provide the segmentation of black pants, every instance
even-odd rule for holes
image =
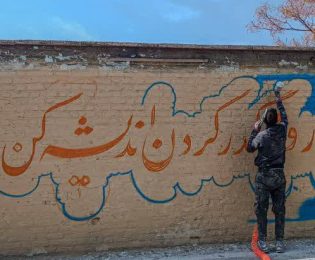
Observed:
[[[284,236],[285,216],[285,196],[286,182],[284,174],[283,169],[269,169],[267,170],[260,170],[256,176],[255,187],[255,195],[256,199],[255,204],[255,211],[257,219],[259,238],[261,240],[266,240],[267,234],[267,215],[269,204],[269,197],[271,196],[273,206],[272,209],[275,215],[275,232],[276,240],[283,240]]]

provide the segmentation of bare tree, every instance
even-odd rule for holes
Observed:
[[[264,30],[269,32],[277,45],[307,46],[314,47],[315,45],[315,25],[314,21],[315,15],[315,0],[283,0],[282,4],[276,7],[272,6],[268,3],[264,3],[256,9],[255,19],[248,25],[248,29],[253,32]],[[284,40],[288,33],[289,31],[291,35],[288,40]]]

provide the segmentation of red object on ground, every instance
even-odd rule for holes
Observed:
[[[271,259],[268,254],[267,254],[260,250],[258,246],[257,247],[258,237],[258,231],[257,224],[254,228],[253,234],[252,237],[251,246],[252,250],[255,254],[258,257],[262,260],[271,260]]]

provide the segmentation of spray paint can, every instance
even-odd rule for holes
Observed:
[[[265,110],[260,119],[259,123],[259,127],[261,128],[265,120],[268,109],[265,109]]]
[[[277,92],[280,92],[285,85],[285,83],[281,81],[278,81],[275,86],[274,90]]]

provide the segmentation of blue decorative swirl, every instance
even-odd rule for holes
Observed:
[[[18,198],[25,197],[33,193],[38,187],[43,177],[50,177],[50,179],[55,188],[55,196],[56,200],[60,205],[64,216],[71,220],[76,221],[86,221],[94,218],[102,211],[105,206],[106,198],[106,190],[110,182],[113,177],[126,176],[130,176],[131,182],[140,197],[147,201],[151,203],[158,204],[163,204],[168,203],[172,201],[180,194],[187,196],[195,196],[199,194],[202,190],[206,184],[212,183],[216,186],[221,188],[225,188],[231,185],[237,180],[247,179],[253,192],[254,190],[254,186],[250,178],[250,174],[244,174],[231,177],[231,180],[225,183],[219,183],[213,176],[207,179],[203,179],[200,181],[200,185],[195,191],[191,192],[184,190],[178,182],[173,186],[173,195],[169,196],[169,197],[162,200],[155,199],[148,196],[142,191],[137,182],[132,171],[122,173],[118,172],[109,174],[106,178],[106,180],[102,188],[102,201],[100,206],[95,213],[89,215],[83,216],[75,216],[69,213],[66,208],[66,204],[59,196],[59,188],[60,184],[54,179],[52,173],[48,173],[40,175],[34,188],[30,191],[26,193],[20,194],[11,194],[0,191],[2,195],[13,198]],[[294,181],[299,178],[304,178],[309,177],[311,184],[315,190],[315,182],[313,174],[311,173],[299,174],[295,176],[291,176],[291,183],[286,193],[287,197],[292,193]]]
[[[203,189],[204,185],[212,183],[216,186],[222,188],[228,187],[238,180],[247,179],[253,192],[254,190],[254,186],[249,173],[241,174],[236,176],[232,176],[228,182],[224,183],[219,183],[213,176],[206,179],[201,179],[199,187],[194,191],[187,191],[182,188],[179,182],[177,182],[172,186],[173,194],[167,198],[160,200],[149,197],[144,193],[138,184],[132,170],[122,173],[119,172],[110,174],[106,177],[104,185],[102,187],[102,201],[100,206],[93,214],[82,216],[75,216],[69,213],[66,208],[66,204],[59,195],[59,188],[60,184],[53,178],[53,173],[45,173],[37,177],[37,181],[34,187],[28,192],[20,194],[11,194],[0,190],[0,194],[7,197],[16,198],[20,198],[25,197],[33,193],[39,186],[42,178],[49,176],[51,181],[55,188],[55,197],[57,202],[61,205],[62,213],[69,219],[75,221],[86,221],[94,218],[104,209],[106,202],[106,190],[112,178],[122,176],[129,176],[134,187],[138,194],[145,200],[151,203],[160,204],[168,203],[172,201],[180,194],[187,196],[197,196]],[[253,79],[258,83],[259,87],[257,91],[257,96],[248,105],[249,110],[262,98],[271,93],[274,89],[263,90],[264,81],[275,81],[274,86],[280,81],[290,81],[300,79],[308,81],[312,87],[312,93],[305,105],[301,108],[301,112],[308,111],[315,115],[315,109],[314,103],[315,99],[315,74],[277,74],[275,75],[241,76],[235,78],[222,87],[216,94],[206,96],[202,98],[197,111],[190,113],[176,108],[176,103],[177,99],[175,90],[171,84],[163,81],[159,81],[155,82],[148,87],[143,96],[141,102],[143,106],[149,93],[154,87],[159,86],[168,87],[171,91],[173,96],[172,107],[172,116],[176,116],[178,114],[183,114],[190,118],[195,117],[203,112],[203,104],[209,99],[220,96],[224,90],[228,88],[232,83],[238,79]],[[286,192],[286,197],[290,196],[294,188],[294,181],[299,178],[308,178],[313,188],[315,189],[315,180],[313,174],[311,172],[303,174],[299,174],[295,176],[291,176],[290,183]],[[308,202],[308,207],[311,202]]]

